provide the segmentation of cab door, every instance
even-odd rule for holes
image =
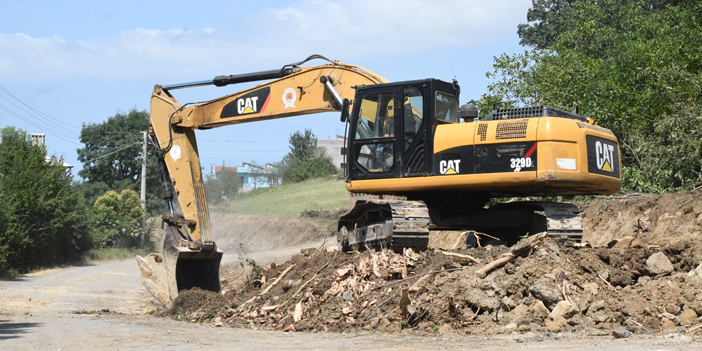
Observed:
[[[351,179],[370,179],[399,177],[401,173],[400,161],[402,157],[401,152],[403,148],[401,144],[402,136],[401,127],[402,103],[399,86],[365,90],[357,95],[352,114],[351,127],[349,138],[352,146],[348,149],[349,163],[349,174]]]
[[[401,141],[402,149],[401,154],[402,176],[406,177],[413,176],[422,176],[426,175],[428,160],[427,162],[428,139],[428,127],[424,117],[430,109],[425,102],[425,90],[428,90],[426,83],[402,87],[402,93],[403,99]]]

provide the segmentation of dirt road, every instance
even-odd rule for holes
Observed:
[[[411,334],[355,333],[288,333],[229,328],[220,328],[177,321],[146,314],[158,307],[141,285],[137,266],[133,259],[94,265],[44,271],[24,276],[14,280],[0,282],[0,350],[86,350],[107,349],[114,350],[159,349],[178,350],[230,349],[239,350],[364,350],[459,349],[498,350],[528,349],[557,350],[687,350],[698,349],[692,338],[677,334],[654,337],[635,336],[625,339],[613,339],[611,335],[593,336],[578,336],[566,334],[513,334],[493,338],[459,335],[418,336]],[[300,249],[296,247],[248,255],[259,262],[283,261]],[[225,256],[225,263],[233,268],[237,266],[237,255],[230,253]],[[319,242],[307,246],[319,246]]]

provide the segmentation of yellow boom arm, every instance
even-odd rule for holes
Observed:
[[[142,280],[147,289],[158,299],[169,307],[179,290],[195,287],[217,291],[219,287],[218,268],[222,253],[214,245],[194,129],[208,129],[227,125],[339,110],[343,98],[353,99],[355,86],[388,83],[386,79],[360,67],[334,61],[329,64],[300,68],[296,63],[278,71],[269,71],[236,76],[218,77],[212,81],[164,87],[156,84],[151,97],[150,133],[157,145],[160,156],[164,162],[168,177],[163,182],[172,184],[182,211],[182,217],[171,213],[163,216],[174,239],[164,241],[163,258],[157,254],[136,258],[142,270]],[[213,84],[219,86],[237,82],[270,79],[272,75],[281,76],[267,83],[233,94],[202,103],[181,105],[169,92],[178,88]],[[201,282],[184,282],[194,278],[201,278]],[[177,268],[173,266],[174,261],[181,262]],[[201,264],[210,260],[214,264]]]

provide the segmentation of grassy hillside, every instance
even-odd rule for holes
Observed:
[[[305,210],[336,209],[337,208],[350,209],[349,195],[346,189],[344,181],[333,179],[314,179],[299,183],[287,184],[272,188],[257,190],[244,195],[239,195],[228,204],[231,210],[237,214],[249,214],[272,215],[291,217],[295,217]]]

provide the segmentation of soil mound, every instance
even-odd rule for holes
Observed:
[[[174,317],[222,326],[247,327],[291,331],[342,331],[373,330],[391,332],[407,329],[428,333],[468,333],[495,334],[517,332],[578,332],[625,337],[633,333],[682,332],[693,334],[702,333],[702,286],[702,243],[699,239],[702,220],[702,200],[696,191],[676,194],[601,198],[582,206],[587,246],[561,242],[538,234],[522,240],[513,247],[489,246],[451,251],[431,250],[418,253],[408,250],[402,253],[387,251],[344,254],[337,251],[306,249],[284,264],[224,274],[222,294],[195,290],[181,292]],[[277,222],[268,218],[246,218],[253,231],[251,237],[261,237],[261,227],[283,237],[300,235],[294,222],[287,219]],[[272,245],[269,235],[259,246]],[[308,230],[302,218],[300,232]]]
[[[671,244],[680,240],[699,238],[702,231],[702,190],[665,194],[647,194],[617,197],[602,197],[586,204],[580,204],[583,218],[584,235],[583,240],[588,242],[594,246],[603,246],[614,240],[636,236],[639,241],[643,243],[663,245]]]
[[[346,254],[308,249],[287,263],[264,270],[264,284],[249,284],[230,291],[226,285],[221,296],[207,292],[206,297],[188,298],[188,294],[204,294],[200,291],[182,293],[184,303],[179,305],[183,316],[194,320],[222,325],[294,331],[340,331],[363,330],[395,331],[413,329],[429,333],[440,332],[482,333],[487,334],[534,331],[575,331],[625,328],[631,334],[695,328],[702,310],[702,251],[697,243],[686,241],[660,248],[638,245],[626,248],[605,248],[571,247],[547,238],[538,238],[529,243],[526,238],[514,247],[481,247],[448,254],[437,250],[418,253],[410,251],[400,254],[389,251]],[[669,262],[671,270],[656,273],[650,261],[654,255]],[[493,264],[499,261],[507,261],[503,266]]]

